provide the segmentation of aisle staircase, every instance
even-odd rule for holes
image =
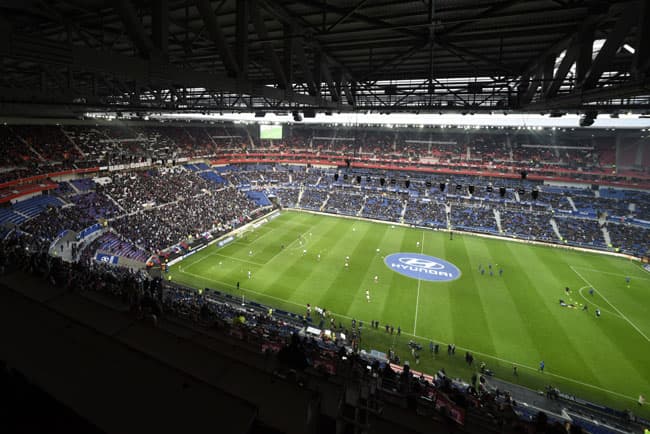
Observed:
[[[301,187],[298,198],[296,203],[296,207],[299,207],[300,203],[304,193],[304,187]]]
[[[612,246],[610,233],[609,232],[606,226],[602,226],[601,228],[606,246],[610,247],[611,246]]]
[[[80,194],[83,192],[72,182],[68,182],[72,189],[75,193],[76,194]]]
[[[495,208],[494,207],[493,211],[495,218],[497,226],[498,231],[499,233],[503,233],[502,226],[501,227],[500,212]]]
[[[451,216],[451,205],[449,204],[445,204],[445,210],[447,227],[449,229],[453,228],[452,227],[450,218]]]
[[[328,202],[330,198],[330,194],[328,193],[326,198],[323,203],[319,209],[319,211],[323,211],[325,209]]]
[[[25,140],[19,135],[17,134],[12,130],[12,134],[13,133],[15,137],[17,137],[19,141],[25,145],[33,154],[37,156],[39,160],[43,161],[47,161],[46,160],[40,153],[36,151],[36,149],[32,147],[32,145]]]
[[[80,154],[83,157],[85,157],[85,154],[79,146],[61,125],[59,128],[61,128],[60,129],[64,135],[70,142]]]
[[[363,201],[360,209],[357,213],[356,215],[359,216],[361,216],[365,207],[366,201],[368,196],[366,194],[363,198]]]
[[[404,217],[407,209],[408,203],[408,201],[404,201],[404,205],[400,215],[400,223],[404,223]]]
[[[552,227],[554,232],[560,241],[561,240],[563,239],[559,230],[559,228],[555,219],[551,218],[550,223]]]
[[[570,196],[567,196],[566,198],[569,203],[571,207],[574,212],[577,212],[578,210],[573,200]]]

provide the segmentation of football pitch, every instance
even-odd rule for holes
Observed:
[[[295,313],[305,314],[307,303],[327,309],[348,329],[352,318],[363,321],[361,348],[387,352],[391,347],[416,370],[432,373],[444,366],[446,373],[468,379],[482,361],[502,379],[541,390],[551,384],[570,394],[620,408],[630,408],[648,418],[647,406],[640,410],[635,403],[640,393],[650,397],[650,275],[637,263],[623,258],[455,233],[451,240],[449,233],[311,213],[282,211],[280,216],[238,238],[224,247],[213,245],[170,267],[169,275],[177,283],[197,288],[212,288]],[[405,252],[396,263],[434,268],[434,264],[414,262],[410,257],[424,255],[450,262],[461,271],[450,280],[432,281],[401,274],[386,256]],[[424,346],[417,367],[407,343],[412,339]],[[476,361],[471,369],[464,361],[465,351],[471,351]],[[441,345],[437,356],[429,352],[430,340]],[[456,355],[448,356],[446,343],[456,344]],[[370,320],[379,320],[380,329],[370,329]],[[385,323],[395,327],[395,334],[386,333]],[[545,372],[538,371],[541,360],[545,361]],[[312,316],[318,326],[318,316],[312,309]],[[567,307],[560,306],[559,299],[565,300]],[[513,364],[518,366],[517,376],[513,372]]]

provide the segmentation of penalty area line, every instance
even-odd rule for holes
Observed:
[[[589,300],[583,293],[584,290],[590,288],[589,286],[584,286],[578,290],[578,294],[584,299],[587,304],[591,304],[597,308],[601,309],[601,310],[610,314],[615,317],[622,319],[624,319],[618,315],[618,314],[608,309],[602,307],[594,302]]]
[[[637,279],[646,280],[650,281],[650,278],[633,275],[627,275],[619,273],[615,273],[601,270],[597,269],[591,268],[575,265],[571,265],[571,267],[579,268],[584,270],[606,274],[615,276],[626,277],[630,277],[633,279]]]
[[[265,263],[261,263],[238,258],[239,257],[223,255],[218,253],[212,253],[211,256],[215,256],[220,257],[225,259],[229,259],[249,264],[251,265],[260,266],[260,267],[266,265]]]
[[[630,324],[647,342],[650,342],[650,338],[647,336],[630,320],[603,295],[601,291],[598,290],[577,271],[574,267],[570,265],[569,267],[588,285],[592,288],[597,292],[598,292],[602,299],[614,309],[618,315]]]

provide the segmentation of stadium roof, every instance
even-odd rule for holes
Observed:
[[[278,0],[23,0],[19,2],[0,0],[0,110],[5,113],[80,113],[87,110],[194,111],[303,111],[309,116],[311,111],[434,112],[553,112],[558,115],[566,112],[650,112],[650,5],[644,0]]]

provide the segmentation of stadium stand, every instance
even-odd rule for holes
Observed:
[[[172,252],[187,252],[186,242],[225,234],[248,221],[257,208],[272,206],[275,197],[282,206],[439,228],[448,228],[628,253],[637,256],[648,255],[650,193],[619,188],[579,189],[520,179],[365,168],[352,168],[338,171],[268,162],[211,166],[202,160],[177,166],[120,171],[104,174],[111,182],[95,183],[91,177],[58,182],[56,190],[0,209],[0,236],[4,243],[30,245],[34,251],[47,250],[54,239],[68,229],[76,233],[102,220],[108,231],[80,249],[79,262],[93,268],[105,280],[102,291],[129,298],[132,272],[96,263],[97,252],[143,265],[151,258],[159,264]],[[20,161],[14,156],[5,160],[7,179],[54,170],[52,164],[38,166],[38,156],[46,141],[56,143],[45,154],[48,159],[61,152],[60,167],[69,167],[76,162],[139,162],[147,154],[159,156],[239,152],[247,147],[247,133],[237,129],[192,127],[153,128],[101,127],[32,128],[24,125],[16,130],[4,128],[1,138],[13,149],[24,149],[22,140],[31,144],[33,157]],[[597,153],[584,151],[560,152],[556,149],[498,146],[499,137],[475,137],[470,143],[452,135],[444,140],[428,132],[353,131],[343,128],[332,130],[298,127],[284,143],[255,143],[256,151],[285,149],[334,157],[346,153],[368,159],[381,158],[394,161],[432,156],[450,164],[462,162],[481,165],[533,161],[535,166],[551,173],[559,167],[577,167],[571,160],[599,171],[597,155],[608,155],[604,147]],[[181,288],[167,288],[162,310],[190,322],[197,317],[226,324],[243,314],[235,301],[224,293],[211,302]],[[247,316],[247,329],[237,331],[253,337],[269,332],[279,339],[266,339],[264,345],[280,355],[301,321],[287,312],[283,323],[270,323],[261,315]],[[311,365],[335,374],[341,367],[334,348],[319,344],[306,352]],[[419,377],[411,377],[412,386],[422,390],[422,398],[452,390],[441,374],[423,382]],[[399,370],[383,370],[387,390],[402,389]],[[450,394],[463,402],[485,399],[486,394],[458,396],[458,389]],[[536,417],[534,413],[521,411],[513,416],[529,424]],[[586,429],[597,429],[587,418],[574,418]],[[102,150],[98,143],[115,143]],[[538,198],[530,197],[532,190],[538,190]],[[481,411],[471,417],[487,417]],[[21,169],[9,167],[21,162]],[[554,221],[561,238],[554,232]],[[259,305],[260,312],[269,308]]]

